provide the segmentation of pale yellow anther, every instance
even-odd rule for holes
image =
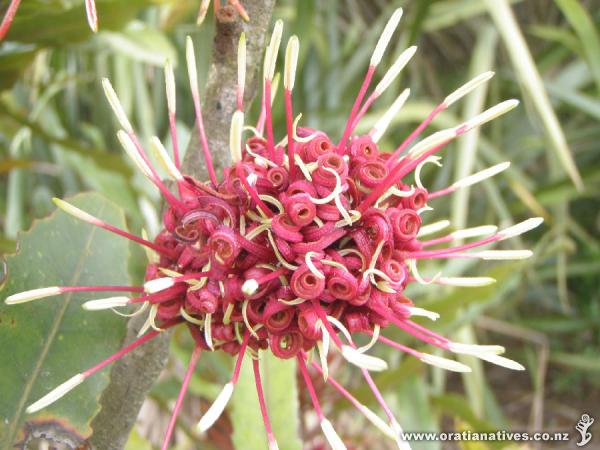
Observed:
[[[374,90],[377,94],[377,95],[381,95],[391,84],[394,80],[404,68],[410,60],[414,55],[417,49],[415,45],[407,49],[400,55],[389,69],[381,80],[376,86]]]
[[[481,74],[477,76],[468,82],[463,85],[445,98],[443,104],[448,107],[481,85],[489,80],[494,76],[494,72],[489,71]]]
[[[238,88],[241,89],[242,95],[245,87],[246,77],[246,36],[245,32],[241,32],[238,44],[237,65],[238,84]]]
[[[230,130],[230,152],[233,164],[240,162],[242,159],[242,135],[244,120],[244,114],[241,110],[237,110],[233,113],[232,120]]]
[[[122,127],[125,131],[129,133],[133,133],[133,128],[113,87],[109,79],[103,77],[102,84],[105,94],[114,113]]]
[[[402,8],[397,8],[394,12],[388,21],[377,43],[374,51],[371,58],[370,62],[370,66],[376,66],[380,63],[384,53],[390,41],[392,36],[396,29],[399,23],[402,16],[403,12]]]
[[[153,149],[154,153],[163,167],[170,176],[177,181],[183,181],[183,176],[172,160],[168,153],[166,149],[158,137],[154,136],[151,139],[151,148]]]
[[[299,42],[298,37],[294,35],[289,39],[288,44],[286,48],[285,63],[284,74],[284,88],[289,91],[293,90],[294,86],[297,67],[299,48]]]
[[[166,93],[168,110],[170,114],[175,114],[176,110],[176,87],[174,74],[173,67],[170,61],[171,60],[167,60],[164,67],[165,77]]]

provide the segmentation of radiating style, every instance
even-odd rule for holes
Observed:
[[[334,450],[346,448],[330,421],[325,417],[309,375],[313,369],[401,449],[411,448],[401,437],[401,428],[369,373],[387,369],[387,362],[368,353],[377,344],[387,345],[425,363],[452,371],[468,372],[471,368],[439,353],[467,354],[511,369],[522,370],[524,366],[501,355],[505,348],[494,345],[470,345],[453,342],[413,321],[414,316],[435,320],[439,314],[421,308],[404,295],[408,283],[435,284],[470,287],[494,283],[490,277],[421,277],[417,267],[423,259],[475,258],[485,260],[524,259],[532,254],[527,250],[493,250],[489,246],[536,228],[543,220],[534,218],[503,229],[490,225],[442,233],[449,221],[422,225],[422,216],[439,198],[502,172],[510,165],[502,163],[455,182],[445,189],[431,192],[421,183],[420,171],[428,163],[439,164],[439,151],[453,139],[513,109],[519,102],[507,100],[456,126],[419,139],[435,116],[494,76],[492,72],[483,73],[447,96],[398,148],[382,152],[377,143],[410,94],[405,89],[367,134],[357,136],[354,130],[362,117],[404,68],[417,49],[407,48],[370,92],[373,77],[403,13],[399,8],[390,18],[376,46],[365,77],[340,137],[336,141],[321,130],[300,126],[300,116],[294,117],[292,97],[299,51],[298,37],[291,37],[286,47],[283,80],[286,128],[276,134],[272,121],[272,102],[276,93],[275,72],[282,34],[283,23],[277,21],[264,58],[262,110],[256,126],[246,125],[244,100],[246,36],[240,37],[237,108],[230,123],[231,165],[218,175],[214,169],[202,116],[193,44],[188,37],[186,55],[199,139],[208,169],[208,181],[199,181],[181,172],[180,157],[175,127],[176,101],[173,71],[169,64],[164,68],[173,158],[158,138],[152,138],[150,147],[174,182],[174,193],[164,184],[127,117],[108,79],[102,80],[106,94],[120,124],[119,140],[135,164],[162,193],[166,202],[162,230],[153,241],[114,227],[57,198],[58,207],[79,219],[135,241],[146,248],[149,260],[143,286],[48,287],[13,295],[5,302],[16,304],[72,291],[111,292],[114,296],[86,301],[82,306],[89,311],[133,306],[148,318],[137,340],[97,366],[79,373],[27,408],[32,413],[55,401],[102,368],[170,327],[186,324],[196,344],[162,447],[167,449],[188,383],[202,352],[222,350],[237,358],[232,377],[198,423],[199,431],[207,430],[224,411],[237,383],[243,358],[252,357],[258,395],[270,449],[278,448],[271,428],[260,378],[260,351],[269,351],[281,359],[295,358],[325,437]],[[383,411],[384,419],[361,403],[329,374],[328,354],[335,351],[357,368]],[[420,352],[385,337],[387,328],[398,328],[431,347],[435,354]],[[367,335],[370,343],[359,348],[354,341],[357,335]]]

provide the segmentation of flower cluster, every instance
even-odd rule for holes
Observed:
[[[354,135],[354,129],[372,103],[385,91],[415,53],[415,46],[404,51],[367,97],[372,78],[403,12],[397,10],[388,22],[375,49],[366,76],[339,142],[335,144],[325,132],[299,126],[299,117],[294,121],[292,100],[299,45],[297,37],[290,38],[285,54],[284,91],[287,126],[285,138],[276,143],[271,118],[271,104],[277,88],[273,82],[282,33],[282,22],[277,22],[265,55],[262,111],[256,127],[244,126],[245,36],[240,37],[237,111],[233,114],[230,138],[231,166],[225,169],[220,182],[213,167],[202,118],[192,40],[187,39],[187,63],[200,140],[207,163],[209,179],[206,183],[181,174],[175,126],[175,87],[172,68],[166,64],[166,86],[173,151],[172,160],[158,138],[152,139],[152,148],[169,175],[176,181],[177,193],[172,193],[163,183],[133,129],[108,79],[103,81],[107,97],[121,125],[118,136],[130,158],[165,196],[164,230],[151,242],[105,223],[60,199],[56,205],[75,217],[138,242],[148,249],[149,262],[143,287],[96,286],[43,288],[10,296],[6,303],[13,304],[71,291],[135,292],[136,297],[120,296],[88,301],[83,306],[90,311],[141,304],[137,314],[148,313],[139,339],[103,363],[77,375],[28,408],[31,413],[59,398],[98,370],[169,327],[185,322],[197,344],[162,448],[167,447],[188,381],[201,351],[222,350],[238,357],[232,378],[198,424],[202,432],[212,425],[224,410],[236,384],[244,355],[251,353],[270,449],[277,448],[263,399],[259,367],[259,350],[270,350],[277,358],[296,358],[325,436],[334,449],[346,448],[323,414],[307,369],[308,361],[329,383],[357,407],[360,412],[403,449],[409,445],[400,439],[400,427],[368,372],[385,370],[386,362],[367,353],[378,341],[435,366],[464,373],[470,368],[454,360],[414,350],[384,337],[381,332],[392,325],[433,347],[455,353],[469,354],[499,365],[518,370],[523,366],[502,356],[503,347],[458,344],[412,321],[416,315],[436,320],[437,314],[415,306],[404,294],[406,285],[413,282],[476,287],[495,281],[487,277],[421,277],[416,266],[419,260],[452,258],[517,259],[529,257],[530,251],[485,250],[469,251],[521,234],[539,225],[542,219],[530,219],[500,231],[496,226],[481,226],[426,239],[449,225],[447,221],[422,226],[422,213],[431,208],[428,202],[506,170],[508,163],[500,164],[460,180],[439,191],[429,192],[420,179],[421,168],[429,162],[439,164],[436,153],[453,139],[514,108],[518,102],[510,99],[459,125],[413,143],[436,115],[492,77],[493,73],[483,73],[448,96],[395,151],[381,151],[377,144],[390,122],[410,94],[406,89],[367,135]],[[386,415],[385,421],[358,401],[329,375],[327,354],[334,347],[349,362],[358,367]],[[353,335],[370,335],[370,343],[357,348]],[[307,357],[313,351],[319,352],[319,363]],[[454,246],[439,247],[457,240],[468,242]]]

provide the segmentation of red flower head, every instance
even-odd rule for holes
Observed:
[[[413,133],[392,153],[381,152],[377,144],[390,121],[409,95],[405,90],[367,135],[357,136],[352,133],[361,117],[399,73],[415,52],[414,46],[403,52],[369,96],[365,97],[385,49],[402,15],[398,9],[388,22],[372,56],[370,66],[338,143],[321,131],[299,127],[293,119],[292,100],[299,43],[295,36],[288,41],[285,60],[284,91],[287,124],[286,137],[277,143],[271,120],[272,83],[283,24],[278,21],[265,55],[262,112],[251,137],[244,136],[243,84],[245,63],[245,37],[240,38],[240,73],[238,108],[232,117],[230,145],[232,163],[219,179],[214,171],[203,125],[192,40],[187,41],[187,59],[200,139],[209,171],[209,181],[202,182],[181,174],[175,130],[175,102],[173,73],[168,65],[166,72],[168,105],[174,148],[174,161],[156,137],[151,144],[178,187],[176,195],[163,184],[126,116],[108,80],[103,81],[105,91],[123,129],[117,133],[125,150],[144,174],[161,190],[168,205],[164,217],[164,230],[151,242],[117,229],[58,199],[56,205],[78,218],[127,237],[149,248],[153,255],[143,287],[54,287],[18,294],[6,300],[12,304],[74,290],[135,292],[137,297],[114,297],[86,302],[84,308],[93,310],[140,304],[150,308],[140,339],[99,365],[76,376],[28,408],[31,412],[43,408],[105,365],[169,327],[185,323],[197,343],[189,374],[202,351],[222,350],[238,357],[233,376],[198,424],[202,432],[212,425],[223,411],[235,387],[244,355],[267,349],[280,358],[296,358],[326,438],[335,449],[346,448],[322,412],[307,370],[307,354],[317,348],[321,363],[310,363],[384,433],[396,440],[401,448],[409,448],[400,438],[400,428],[368,372],[386,370],[386,362],[367,353],[379,341],[430,364],[453,371],[468,372],[470,368],[454,360],[417,351],[382,336],[387,327],[396,327],[433,347],[455,353],[465,353],[516,370],[524,367],[502,356],[503,347],[457,344],[413,322],[414,315],[436,319],[439,315],[415,306],[404,294],[407,283],[481,286],[495,281],[488,277],[458,278],[440,276],[423,280],[417,269],[418,260],[457,258],[507,259],[528,257],[529,251],[470,250],[515,236],[538,226],[542,219],[532,219],[499,231],[492,225],[457,231],[428,241],[425,237],[446,228],[447,222],[423,225],[421,215],[435,199],[493,175],[509,167],[505,162],[456,182],[446,189],[430,192],[421,184],[420,170],[428,162],[437,163],[437,152],[453,139],[512,109],[519,102],[510,99],[455,127],[434,134],[412,145],[430,121],[440,112],[490,78],[493,73],[484,73],[449,95]],[[384,421],[360,403],[328,374],[327,352],[334,349],[360,370],[388,418]],[[253,359],[258,391],[271,449],[276,447],[263,399],[257,359]],[[361,333],[373,337],[368,345],[357,349],[352,336]],[[472,239],[462,246],[438,247],[456,239]],[[167,447],[174,423],[173,417],[164,443]],[[186,376],[180,399],[189,380]]]

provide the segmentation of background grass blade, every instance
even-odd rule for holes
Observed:
[[[540,75],[510,5],[507,0],[485,0],[488,10],[496,25],[511,59],[513,67],[522,85],[523,91],[531,102],[540,120],[551,147],[556,153],[564,169],[579,190],[583,190],[584,186],[559,121],[550,103]]]
[[[586,57],[587,62],[593,75],[596,86],[596,91],[600,96],[600,36],[591,16],[584,8],[578,0],[555,0],[555,1],[577,34]]]

